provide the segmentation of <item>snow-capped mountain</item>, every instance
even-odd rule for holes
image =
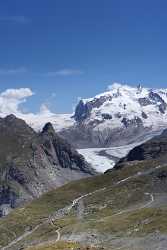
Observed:
[[[140,140],[140,137],[153,131],[161,130],[167,126],[167,89],[155,89],[143,88],[140,84],[136,87],[115,83],[110,87],[109,91],[103,93],[92,98],[86,99],[81,99],[76,107],[75,113],[73,117],[75,121],[74,125],[63,132],[63,135],[71,141],[78,147],[101,147],[118,146],[123,144],[132,143],[137,140]]]
[[[20,118],[25,120],[29,125],[37,131],[41,130],[46,122],[51,122],[57,132],[58,132],[77,148],[87,148],[91,147],[95,148],[98,147],[102,148],[114,146],[120,146],[125,145],[143,140],[143,136],[149,135],[156,131],[157,132],[167,127],[167,89],[153,89],[145,88],[140,85],[136,87],[116,83],[111,85],[109,90],[92,98],[86,99],[81,99],[76,107],[74,114],[58,114],[52,113],[44,104],[38,114],[31,113],[15,112],[15,115]],[[0,113],[0,117],[7,116],[9,111],[6,113]]]
[[[93,98],[81,100],[76,109],[75,115],[75,119],[80,122],[83,121],[88,124],[92,122],[96,121],[96,129],[102,130],[106,127],[111,126],[114,128],[122,127],[122,125],[127,126],[133,123],[137,125],[141,124],[145,127],[149,127],[152,126],[157,127],[165,123],[166,125],[167,111],[167,89],[159,89],[153,90],[146,88],[142,88],[140,84],[137,88],[136,88],[125,85],[117,84],[113,84],[108,92],[98,95]]]

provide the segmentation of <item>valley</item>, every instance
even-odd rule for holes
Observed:
[[[167,250],[167,53],[167,1],[138,0],[49,0],[0,0],[0,250]]]
[[[131,122],[118,129],[111,131],[107,115],[103,121],[106,126],[103,132],[98,131],[98,139],[94,133],[95,126],[90,125],[91,117],[97,106],[88,111],[89,116],[81,122],[74,117],[61,116],[61,119],[67,119],[67,123],[63,128],[57,127],[57,133],[54,126],[60,122],[55,120],[53,115],[53,125],[48,121],[42,129],[38,127],[41,122],[29,124],[13,115],[0,119],[0,133],[1,137],[0,162],[1,177],[0,182],[0,207],[1,211],[0,226],[0,249],[5,250],[80,250],[146,250],[145,246],[147,245],[147,250],[166,250],[167,238],[167,222],[166,218],[167,204],[167,131],[163,129],[165,125],[165,115],[159,113],[159,117],[163,118],[164,122],[159,127],[159,123],[145,127],[144,124]],[[115,98],[116,104],[119,98],[126,93],[134,94],[134,90],[126,86],[119,90],[119,95],[115,95],[115,87],[107,94],[103,94],[95,98],[84,101],[84,105],[98,103],[100,98],[105,102],[110,102]],[[159,108],[161,98],[149,90],[143,90],[136,96],[149,94],[149,98],[155,98],[149,105]],[[128,112],[124,111],[124,118],[133,114]],[[100,101],[99,108],[105,103]],[[76,120],[70,124],[69,119]],[[35,131],[31,128],[36,126]],[[110,103],[112,109],[113,103]]]
[[[7,216],[0,220],[0,243],[3,249],[11,249],[15,250],[20,249],[67,249],[71,247],[74,249],[87,249],[105,249],[116,250],[120,249],[127,250],[144,250],[147,243],[147,249],[152,250],[160,249],[165,250],[167,242],[167,223],[165,215],[167,211],[167,196],[166,192],[167,174],[167,166],[164,162],[164,155],[163,151],[166,146],[166,141],[163,136],[158,136],[147,142],[151,147],[156,149],[158,144],[163,146],[155,159],[133,160],[127,160],[133,150],[129,153],[127,157],[117,163],[115,167],[108,171],[104,174],[77,181],[72,182],[63,186],[44,195],[40,198],[21,208],[15,210]],[[148,155],[153,151],[148,147],[143,144]],[[141,146],[137,146],[134,150],[138,150]]]

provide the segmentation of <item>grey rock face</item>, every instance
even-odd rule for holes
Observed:
[[[0,188],[0,206],[4,205],[2,204],[7,204],[12,208],[14,208],[16,199],[17,199],[17,197],[15,193],[11,188],[12,187],[8,186],[2,185]]]
[[[90,106],[92,105],[84,104],[82,100],[81,100],[77,106],[75,112],[74,117],[77,122],[81,122],[88,117],[89,117],[89,115],[91,111],[92,107]]]
[[[133,123],[126,126],[125,125],[121,128],[115,128],[115,129],[108,127],[105,129],[101,131],[97,130],[93,130],[92,126],[81,124],[64,131],[59,134],[64,137],[70,142],[77,148],[101,147],[107,147],[114,146],[127,145],[127,144],[135,142],[145,135],[150,132],[149,128],[144,128],[142,124],[142,123],[134,121],[133,122]]]
[[[149,97],[153,102],[158,103],[159,103],[159,111],[163,114],[164,114],[167,107],[167,105],[164,100],[159,96],[161,95],[158,95],[158,94],[151,91],[149,94]]]
[[[143,97],[145,98],[139,98],[138,101],[141,106],[146,106],[151,104],[152,102],[148,99],[150,98]]]
[[[131,119],[124,118],[123,117],[122,122],[126,128],[132,125],[138,126],[142,126],[143,124],[142,120],[138,117],[134,117],[136,118],[129,120]]]
[[[165,113],[167,106],[167,105],[164,101],[164,103],[161,103],[159,106],[159,110],[163,115]]]
[[[142,117],[145,119],[149,118],[148,117],[148,115],[144,112],[142,112]]]
[[[87,118],[88,118],[90,114],[92,109],[95,108],[99,108],[106,100],[110,100],[113,98],[111,97],[102,96],[98,98],[94,98],[92,101],[85,103],[81,100],[80,101],[77,106],[75,111],[74,118],[77,122],[81,122]]]
[[[163,103],[164,103],[164,101],[160,96],[160,95],[152,91],[150,91],[149,96],[150,99],[156,103],[158,102]]]
[[[0,206],[4,205],[13,208],[28,200],[38,197],[45,192],[51,189],[62,185],[71,180],[77,179],[95,174],[94,170],[84,160],[83,156],[79,155],[75,149],[65,140],[58,136],[50,123],[46,124],[43,130],[40,134],[36,133],[23,121],[12,115],[0,120],[0,169],[1,173],[0,180]],[[3,207],[1,214],[5,214],[7,210]]]
[[[158,162],[162,163],[166,163],[167,157],[167,130],[164,130],[164,131],[161,135],[157,136],[150,140],[136,147],[129,152],[127,156],[123,158],[116,164],[115,168],[119,168],[120,164],[123,164],[127,162],[137,161],[152,160],[156,159]]]
[[[102,116],[103,119],[107,120],[111,120],[112,119],[112,115],[107,113],[103,113]]]

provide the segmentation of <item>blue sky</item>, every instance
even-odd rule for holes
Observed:
[[[72,112],[72,106],[77,102],[77,97],[90,97],[103,91],[113,82],[117,82],[128,83],[132,85],[136,84],[140,82],[149,87],[167,87],[167,14],[167,0],[161,0],[62,0],[30,0],[26,1],[20,0],[0,0],[0,91],[10,88],[14,88],[27,87],[32,89],[35,95],[30,98],[26,105],[26,108],[33,111],[37,111],[41,103],[45,102],[49,104],[54,112]]]

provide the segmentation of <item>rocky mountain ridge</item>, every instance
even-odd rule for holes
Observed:
[[[127,164],[133,164],[133,162],[152,160],[156,160],[160,165],[165,164],[166,164],[167,160],[167,129],[165,129],[161,134],[156,136],[142,144],[133,148],[130,152],[117,163],[115,167],[116,168],[122,167]]]
[[[47,123],[41,132],[37,133],[22,120],[17,118],[13,115],[8,116],[0,119],[0,173],[1,171],[0,180],[0,211],[1,215],[6,215],[10,210],[10,209],[18,206],[28,200],[34,199],[50,189],[60,186],[68,182],[68,181],[77,179],[95,174],[95,172],[84,160],[83,156],[79,155],[75,149],[65,140],[58,136],[55,132],[51,124],[52,123]]]

